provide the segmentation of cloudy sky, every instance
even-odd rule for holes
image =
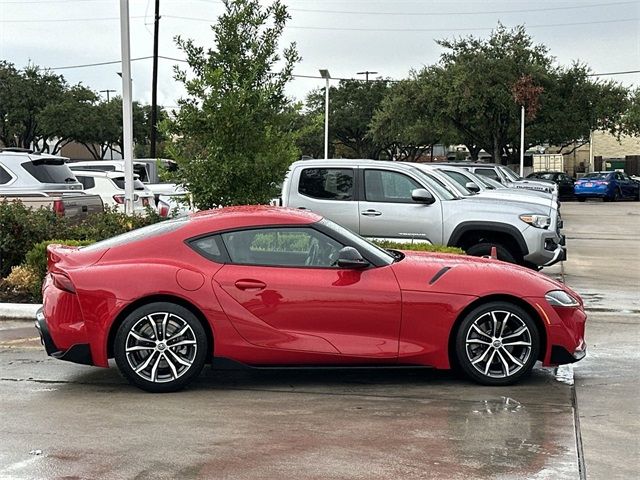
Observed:
[[[547,45],[560,64],[570,64],[574,59],[586,62],[595,73],[621,72],[640,69],[640,1],[596,0],[477,0],[471,1],[439,0],[284,0],[292,16],[283,39],[283,44],[295,41],[303,58],[294,73],[305,76],[318,76],[318,68],[328,68],[333,77],[354,78],[362,70],[377,71],[381,77],[404,78],[410,69],[437,62],[441,50],[434,39],[471,35],[486,36],[499,21],[508,26],[524,24],[535,41]],[[120,60],[119,0],[0,0],[0,58],[21,67],[30,63],[57,69],[71,84],[80,82],[96,90],[112,89],[121,92],[121,81],[117,74],[121,69],[118,63],[77,68],[58,68]],[[173,39],[176,35],[194,39],[197,44],[210,46],[214,40],[209,26],[224,9],[220,0],[160,0],[162,18],[160,24],[160,56],[176,58],[185,57],[175,46]],[[132,64],[134,99],[150,103],[152,61],[146,57],[152,56],[154,0],[130,0],[132,58],[142,58]],[[171,108],[183,92],[173,79],[172,67],[176,61],[161,59],[159,73],[159,103]],[[302,99],[309,90],[323,84],[321,79],[297,78],[288,89],[292,96]],[[640,86],[640,73],[606,76],[628,85]]]

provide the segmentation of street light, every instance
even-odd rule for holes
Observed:
[[[319,71],[322,78],[326,79],[325,96],[325,121],[324,144],[324,158],[328,160],[328,144],[329,122],[328,124],[329,116],[329,97],[330,81],[331,77],[329,71],[326,69],[320,69]]]
[[[132,113],[132,89],[131,68],[130,45],[129,12],[129,0],[120,0],[120,22],[121,44],[122,72],[121,71],[123,97],[122,101],[123,119],[123,153],[125,176],[125,213],[129,214],[133,214],[133,202],[134,196],[133,179],[133,136]]]

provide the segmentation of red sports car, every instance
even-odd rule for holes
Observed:
[[[566,286],[530,270],[491,259],[464,256],[382,250],[348,230],[313,213],[273,207],[236,207],[203,212],[149,226],[83,248],[50,246],[48,252],[48,274],[43,287],[44,304],[35,321],[48,354],[63,360],[104,367],[112,357],[124,375],[136,386],[152,392],[177,391],[195,378],[207,362],[237,363],[252,366],[425,366],[446,369],[457,366],[476,382],[491,385],[509,385],[530,372],[537,359],[547,366],[577,361],[585,355],[584,330],[586,317],[580,297]]]

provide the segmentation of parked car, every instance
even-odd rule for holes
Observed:
[[[113,208],[124,213],[125,209],[125,178],[123,174],[119,172],[110,172],[84,171],[78,170],[73,173],[83,185],[86,192],[100,195],[105,206]],[[137,175],[134,175],[134,213],[140,215],[147,215],[147,208],[156,209],[154,197],[153,193],[146,188]]]
[[[443,173],[460,187],[465,195],[474,194],[478,194],[485,198],[491,198],[537,203],[554,208],[559,209],[559,202],[555,199],[553,194],[531,190],[507,188],[496,182],[497,186],[490,184],[491,180],[486,177],[482,177],[474,174],[463,168],[454,167],[446,165],[415,164],[416,167],[426,171],[434,169]]]
[[[0,154],[0,200],[19,201],[31,208],[47,208],[55,211],[58,215],[72,218],[78,220],[92,213],[98,213],[103,211],[103,203],[98,195],[86,195],[81,184],[66,165],[64,158],[45,154],[37,154],[29,150],[17,149],[1,149]]]
[[[420,241],[459,247],[471,255],[485,256],[491,253],[492,247],[496,247],[499,259],[536,268],[551,265],[566,258],[557,210],[550,205],[545,206],[528,202],[510,202],[500,199],[462,196],[409,163],[338,159],[334,160],[306,160],[293,163],[284,181],[281,202],[283,206],[314,211],[365,237],[386,239],[396,241]]]
[[[625,172],[613,172],[603,171],[588,173],[575,182],[574,192],[576,197],[579,201],[584,201],[588,198],[601,198],[605,201],[616,201],[628,198],[636,200],[640,200],[640,184],[632,179]]]
[[[551,171],[541,171],[539,172],[534,172],[528,175],[526,179],[543,180],[547,180],[552,181],[558,185],[558,192],[560,197],[573,197],[574,193],[574,186],[575,180],[571,177],[563,172]]]
[[[108,368],[111,356],[130,383],[150,392],[176,391],[194,380],[207,361],[259,366],[427,366],[445,369],[457,364],[472,380],[487,385],[508,385],[527,375],[538,359],[546,366],[575,362],[586,355],[584,336],[586,316],[581,298],[566,286],[542,275],[489,258],[383,250],[344,228],[313,213],[267,206],[254,206],[217,209],[155,224],[83,248],[48,246],[48,273],[43,288],[44,306],[38,311],[36,324],[47,353],[59,359]],[[146,273],[138,276],[141,261]]]
[[[485,163],[455,162],[457,163],[449,163],[441,164],[464,168],[477,175],[487,177],[501,183],[506,187],[539,191],[557,194],[557,187],[555,183],[551,181],[541,180],[530,180],[522,178],[510,169],[502,165]]]
[[[140,179],[154,195],[154,205],[161,215],[165,212],[176,212],[179,214],[187,213],[196,211],[189,193],[183,188],[173,183],[167,183],[159,182],[159,170],[157,164],[159,160],[169,170],[175,168],[176,164],[172,160],[156,159],[136,159],[133,163],[134,174],[138,175]],[[71,170],[88,170],[118,172],[124,173],[124,160],[97,160],[95,161],[89,161],[75,162],[70,164]]]

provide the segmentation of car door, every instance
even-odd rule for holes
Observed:
[[[556,180],[558,184],[559,188],[559,195],[564,196],[572,196],[574,189],[574,182],[571,177],[563,173],[559,173]]]
[[[401,300],[399,286],[390,266],[372,267],[361,270],[342,269],[334,266],[343,244],[310,226],[256,228],[223,233],[220,239],[228,253],[228,262],[214,274],[212,283],[219,302],[240,335],[251,344],[267,348],[344,355],[392,360],[397,357],[401,315]]]
[[[626,173],[620,172],[616,173],[616,178],[620,186],[623,196],[628,197],[635,196],[635,186],[633,182],[626,174]]]
[[[286,204],[289,207],[313,211],[355,232],[359,229],[358,205],[355,196],[356,186],[355,181],[355,169],[351,167],[311,166],[299,166],[292,172],[291,185]]]
[[[426,188],[414,178],[403,172],[395,171],[381,167],[367,167],[360,169],[360,178],[362,182],[361,197],[359,201],[360,227],[360,235],[371,238],[383,238],[397,241],[418,240],[425,240],[431,243],[442,243],[442,209],[438,198],[435,203],[429,205],[412,201],[412,190]]]

